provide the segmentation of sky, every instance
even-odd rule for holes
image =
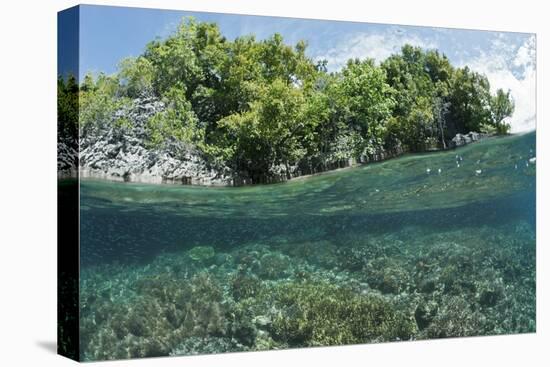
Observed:
[[[454,66],[468,66],[474,70],[485,74],[489,79],[493,92],[498,88],[510,90],[516,106],[514,114],[509,121],[513,132],[521,132],[535,129],[536,118],[536,39],[534,34],[394,25],[275,17],[204,13],[180,11],[84,5],[80,7],[80,54],[79,75],[102,72],[109,74],[116,72],[119,61],[126,57],[141,55],[147,43],[157,38],[164,39],[173,33],[183,17],[192,16],[198,20],[217,23],[225,37],[231,40],[239,36],[253,34],[259,39],[264,39],[277,32],[283,35],[285,43],[292,45],[303,39],[308,43],[307,55],[316,60],[327,59],[329,71],[337,71],[351,58],[373,58],[378,62],[399,51],[402,45],[407,43],[427,49],[437,49],[446,55]]]

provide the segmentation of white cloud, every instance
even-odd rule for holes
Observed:
[[[531,36],[524,44],[520,46],[516,54],[514,61],[514,65],[518,67],[529,65],[527,66],[534,66],[536,59],[536,41],[535,36]]]
[[[399,52],[403,45],[408,44],[426,49],[436,48],[436,44],[428,40],[422,39],[415,35],[406,34],[401,28],[394,28],[389,31],[381,33],[358,33],[341,43],[337,46],[330,49],[324,54],[315,55],[316,60],[326,59],[328,62],[328,67],[330,71],[336,71],[342,68],[350,58],[373,58],[379,63],[391,55]]]
[[[510,90],[515,103],[515,112],[509,120],[512,127],[512,132],[521,132],[535,129],[536,119],[536,46],[535,37],[531,36],[522,44],[518,47],[507,43],[503,37],[496,38],[489,49],[481,51],[477,57],[464,61],[462,65],[468,65],[471,69],[484,74],[488,77],[493,93],[497,89]]]

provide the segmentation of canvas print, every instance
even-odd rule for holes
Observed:
[[[536,158],[536,34],[180,11],[98,6],[76,6],[58,14],[58,277],[58,353],[82,361],[172,356],[524,333],[536,332],[535,206]]]

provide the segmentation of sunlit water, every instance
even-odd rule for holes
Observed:
[[[252,327],[245,338],[236,326],[283,315],[293,318],[294,305],[273,307],[280,284],[332,284],[353,289],[358,295],[376,294],[415,324],[405,338],[412,339],[525,332],[535,331],[535,133],[490,139],[451,151],[409,156],[272,185],[222,188],[166,185],[151,185],[85,180],[80,184],[81,278],[80,300],[81,358],[89,360],[279,348],[324,344],[332,342],[287,339],[283,330],[263,324]],[[187,297],[202,297],[194,307],[190,298],[179,312],[172,293],[204,280],[193,276],[206,273],[210,282],[223,290],[221,300],[199,290]],[[215,332],[193,326],[193,319],[205,304],[216,304],[215,316],[226,321]],[[187,254],[198,246],[213,248],[217,256],[214,261],[198,262]],[[268,290],[256,304],[248,286],[257,282]],[[358,337],[355,342],[400,340],[394,336]],[[166,317],[181,321],[168,323]]]
[[[145,262],[162,252],[179,251],[199,245],[208,245],[221,249],[253,242],[271,243],[328,240],[338,246],[340,237],[348,237],[351,233],[367,237],[374,234],[398,232],[406,226],[415,226],[416,230],[432,233],[452,229],[467,231],[471,227],[489,226],[493,227],[510,226],[523,221],[534,228],[535,222],[535,133],[489,140],[457,150],[434,154],[414,155],[379,163],[273,185],[236,188],[223,188],[132,184],[92,181],[81,181],[81,266],[114,262]]]

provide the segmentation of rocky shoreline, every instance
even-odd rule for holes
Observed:
[[[112,181],[154,184],[167,184],[226,187],[252,185],[241,177],[232,177],[229,173],[221,174],[214,169],[210,168],[195,155],[188,153],[182,161],[168,156],[166,152],[165,155],[160,157],[160,161],[154,164],[149,168],[140,172],[132,171],[123,165],[129,161],[122,160],[117,164],[109,166],[105,169],[93,167],[87,164],[81,165],[78,171],[80,178],[91,179],[99,179]],[[287,178],[282,174],[275,178],[271,183],[282,182],[301,179],[340,170],[348,169],[370,163],[380,162],[399,157],[407,152],[402,149],[393,154],[382,153],[374,155],[362,161],[352,158],[331,163],[331,168],[312,173],[301,173],[296,168],[292,173],[291,177]],[[491,136],[486,134],[471,132],[467,134],[457,134],[452,140],[453,144],[445,150],[453,149],[477,142]],[[444,149],[430,150],[430,152],[444,151]]]
[[[219,164],[212,164],[204,154],[196,148],[175,140],[158,147],[147,146],[147,132],[146,125],[149,118],[165,108],[164,103],[152,97],[136,98],[129,107],[116,112],[113,117],[113,121],[123,119],[132,123],[128,126],[119,126],[115,123],[103,127],[81,128],[79,143],[74,139],[58,137],[58,178],[67,178],[79,176],[80,178],[155,184],[173,184],[211,186],[241,186],[253,184],[245,173],[234,172],[230,167]],[[325,158],[320,166],[304,163],[289,167],[275,167],[271,177],[264,183],[276,183],[374,162],[380,162],[403,155],[408,152],[401,145],[389,151],[381,150],[356,158],[351,157],[343,159],[332,157]],[[457,134],[448,144],[447,149],[454,149],[486,138],[488,135],[475,132],[464,134]],[[432,149],[437,152],[443,149]]]
[[[224,187],[251,185],[246,180],[240,177],[233,177],[229,174],[222,175],[214,169],[209,169],[200,163],[196,156],[188,154],[184,162],[168,157],[161,157],[162,161],[142,173],[131,173],[121,165],[113,166],[106,170],[99,168],[93,168],[88,165],[81,165],[78,171],[80,178],[89,179],[98,179],[121,182],[128,182],[154,184],[167,184]],[[360,166],[369,163],[380,162],[399,157],[407,152],[402,149],[392,154],[376,154],[361,162],[352,158],[331,163],[331,168],[311,173],[301,173],[297,170],[293,170],[291,178],[287,178],[282,174],[276,179],[272,183],[303,179],[309,177]],[[457,134],[452,140],[452,144],[446,150],[458,148],[490,137],[490,135],[473,132],[466,134]],[[163,170],[168,165],[172,169],[163,171],[170,174],[162,174]],[[437,149],[430,152],[444,151],[442,149]],[[127,162],[121,161],[122,165]]]

